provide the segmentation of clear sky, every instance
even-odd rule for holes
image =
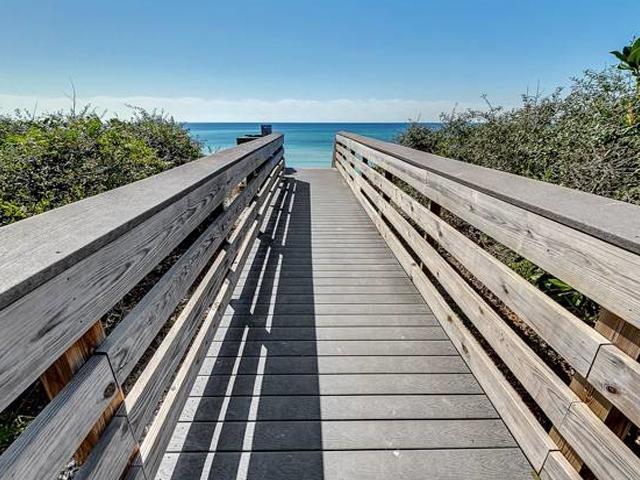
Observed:
[[[330,0],[308,1],[134,1],[0,0],[0,112],[19,107],[32,109],[37,99],[39,111],[67,107],[70,77],[75,85],[79,100],[121,115],[127,103],[166,109],[181,120],[224,121],[372,121],[437,120],[439,113],[458,104],[461,108],[481,105],[480,95],[486,92],[493,104],[515,105],[526,88],[550,92],[587,68],[599,69],[615,61],[607,52],[620,48],[640,31],[640,0],[546,0],[336,1]]]

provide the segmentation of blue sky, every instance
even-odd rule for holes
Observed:
[[[180,2],[142,1],[26,1],[2,0],[0,12],[0,112],[17,107],[33,108],[37,99],[39,111],[66,107],[70,77],[75,84],[79,100],[121,115],[126,111],[125,103],[164,108],[183,120],[240,121],[402,121],[420,116],[424,120],[436,120],[440,111],[483,105],[479,95],[486,93],[494,104],[515,105],[526,88],[550,92],[587,68],[598,69],[615,62],[608,52],[621,46],[640,31],[640,1],[513,1],[492,0],[478,1],[348,1],[202,1]]]

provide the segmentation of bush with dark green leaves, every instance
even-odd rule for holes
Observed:
[[[633,81],[621,71],[611,68],[601,72],[586,72],[583,77],[574,80],[567,94],[559,90],[547,96],[524,95],[522,106],[508,110],[490,105],[484,110],[471,110],[443,115],[441,130],[435,130],[414,123],[397,139],[401,144],[443,156],[540,180],[640,205],[640,119],[631,112],[640,111],[640,99]]]
[[[638,38],[629,45],[624,47],[621,52],[619,51],[613,51],[611,52],[620,62],[618,69],[630,72],[635,78],[637,87],[640,91],[640,38]]]
[[[87,108],[79,113],[57,113],[34,117],[18,112],[12,115],[0,116],[0,226],[133,182],[195,159],[202,155],[200,144],[191,138],[187,130],[172,118],[163,114],[136,109],[131,119],[104,119]]]
[[[634,78],[626,73],[629,69],[609,68],[601,72],[588,71],[581,77],[575,79],[566,93],[559,89],[548,96],[524,95],[522,105],[512,109],[505,109],[488,104],[486,110],[471,110],[442,115],[442,129],[436,130],[417,124],[411,124],[396,140],[403,145],[447,157],[640,205],[640,95]],[[499,244],[483,239],[484,247],[559,302],[586,320],[591,320],[597,312],[597,307],[580,293]],[[461,223],[455,219],[449,219],[455,223]],[[479,235],[467,232],[471,237]]]

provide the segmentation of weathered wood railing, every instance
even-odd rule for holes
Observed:
[[[542,479],[574,479],[590,475],[603,480],[640,478],[640,460],[620,439],[632,424],[640,425],[640,240],[640,207],[586,194],[347,133],[340,133],[335,139],[334,162],[469,365],[538,474]],[[440,217],[440,207],[587,295],[603,308],[595,329],[569,312]],[[454,267],[454,261],[479,282],[576,370],[571,385],[566,385]],[[490,347],[554,426],[548,433],[483,347],[481,342]],[[428,199],[419,201],[400,187],[407,185]],[[455,311],[461,311],[477,330],[474,335]]]
[[[103,480],[153,478],[187,396],[259,228],[259,224],[284,168],[282,135],[272,134],[155,176],[0,229],[0,412],[40,378],[52,400],[0,458],[0,479],[55,479],[74,454],[84,461],[76,478]],[[199,235],[118,324],[107,337],[100,320],[111,309],[195,230]],[[122,386],[127,382],[133,383],[125,396]],[[181,310],[175,310],[187,295],[189,299]]]

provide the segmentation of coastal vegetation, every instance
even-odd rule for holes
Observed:
[[[107,119],[87,107],[79,111],[59,112],[37,116],[24,112],[0,116],[0,227],[5,225],[149,176],[202,156],[200,144],[192,138],[184,127],[168,115],[134,107],[132,118],[125,120],[117,118]]]
[[[487,108],[481,110],[454,111],[441,116],[441,128],[435,129],[414,122],[395,139],[402,145],[434,154],[622,201],[640,205],[640,38],[620,51],[611,52],[621,64],[598,71],[588,71],[573,80],[567,90],[559,89],[545,96],[539,92],[523,94],[521,106],[508,109],[493,105],[486,97]],[[562,306],[587,323],[593,326],[600,316],[600,306],[582,293],[443,208],[440,212],[441,217],[493,256],[504,263]],[[449,263],[495,310],[528,345],[568,384],[576,377],[572,367],[447,251],[439,246],[438,251]],[[517,381],[503,370],[509,380],[542,423],[550,427],[547,419]],[[640,456],[640,430],[633,424],[623,436],[623,442]],[[397,185],[427,206],[428,200],[407,184],[396,179]]]
[[[441,116],[442,127],[436,130],[414,122],[395,140],[402,145],[446,157],[640,205],[640,38],[618,52],[611,52],[622,62],[616,67],[610,67],[598,72],[588,71],[573,80],[567,92],[560,88],[548,95],[525,93],[520,106],[509,109],[494,105],[485,97],[487,108],[480,110],[455,111]],[[589,323],[593,322],[599,308],[581,293],[453,216],[444,212],[447,220],[558,302]]]
[[[167,114],[134,108],[132,117],[126,120],[115,118],[106,120],[88,107],[76,112],[73,108],[67,112],[59,112],[37,116],[24,112],[0,116],[0,227],[43,212],[132,182],[196,159],[202,155],[200,144],[190,136],[188,130]],[[47,400],[40,384],[38,382],[0,415],[0,454],[4,451],[42,409]]]

